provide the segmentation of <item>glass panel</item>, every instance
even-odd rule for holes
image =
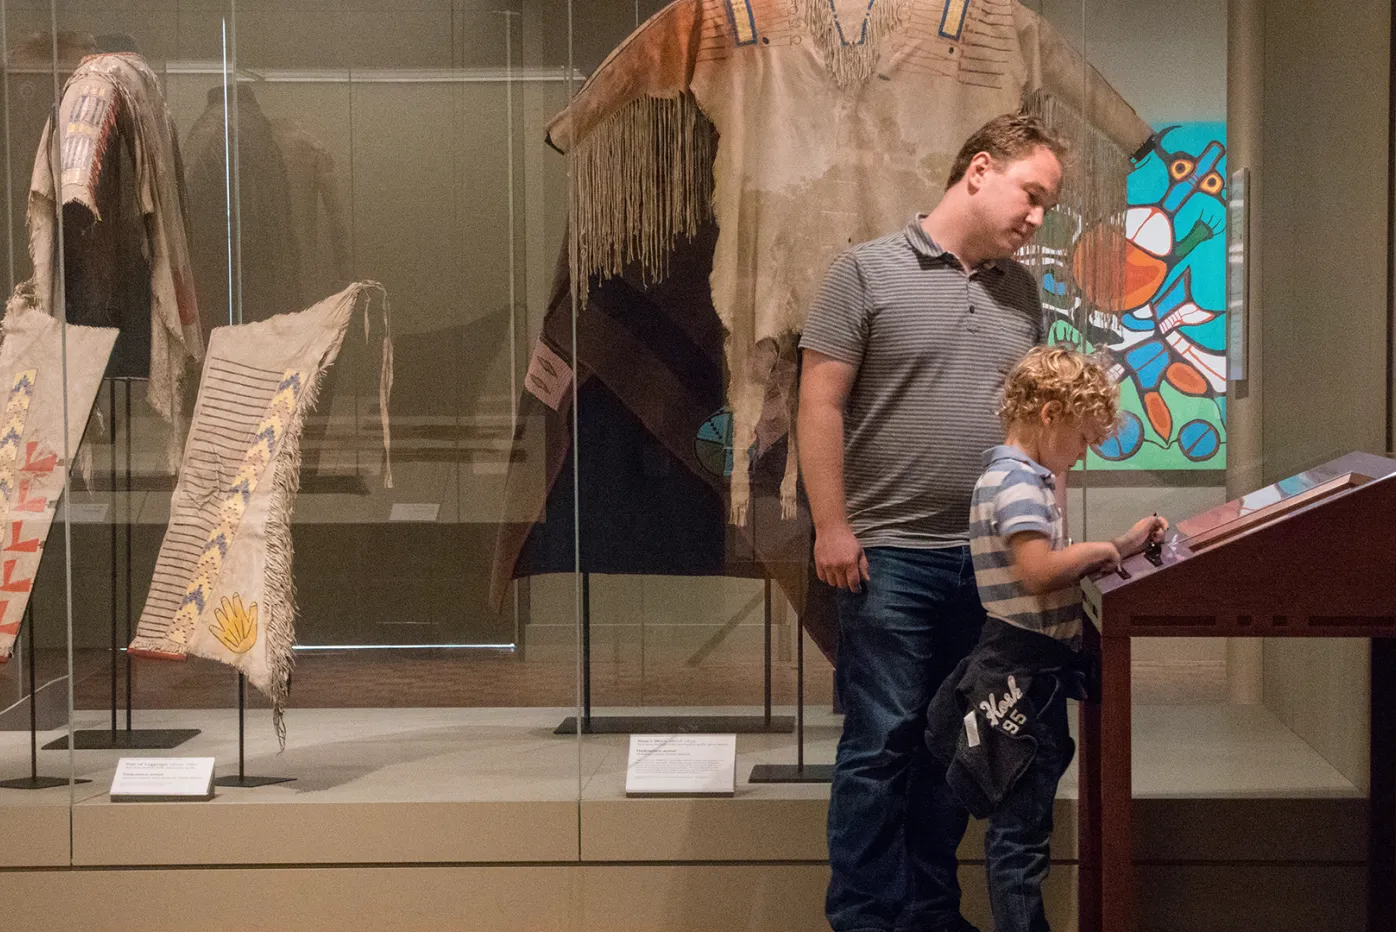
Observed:
[[[1303,472],[1381,439],[1383,379],[1354,382],[1353,391],[1377,404],[1340,405],[1349,416],[1339,431],[1315,407],[1300,415],[1291,403],[1316,404],[1321,361],[1375,371],[1375,349],[1365,357],[1346,341],[1352,333],[1334,322],[1308,332],[1302,352],[1290,324],[1309,319],[1300,290],[1274,291],[1275,265],[1258,277],[1259,241],[1284,239],[1257,206],[1265,193],[1284,189],[1274,171],[1300,172],[1298,166],[1259,168],[1266,141],[1285,138],[1280,115],[1305,111],[1294,99],[1299,89],[1267,82],[1264,132],[1260,131],[1260,101],[1244,97],[1265,68],[1258,62],[1286,60],[1273,40],[1287,31],[1270,21],[1262,32],[1230,37],[1232,95],[1242,94],[1242,110],[1228,114],[1228,4],[1196,5],[1185,15],[1163,6],[1087,0],[1083,37],[1089,60],[1157,133],[1128,180],[1124,294],[1117,311],[1079,341],[1104,354],[1121,385],[1122,419],[1116,434],[1088,453],[1085,468],[1073,473],[1073,518],[1078,539],[1107,540],[1150,513],[1168,517],[1191,550],[1222,554],[1235,534],[1349,488],[1345,480],[1319,484]],[[1358,641],[1173,637],[1133,640],[1135,796],[1351,796],[1365,789],[1364,711],[1339,723],[1334,705],[1312,671],[1366,681],[1366,646]],[[1227,286],[1228,244],[1253,265]],[[1247,23],[1244,3],[1230,5],[1235,22]],[[1247,733],[1244,753],[1234,750],[1236,728]],[[1246,303],[1235,290],[1251,271]],[[1246,371],[1228,370],[1228,361],[1245,358]],[[1244,170],[1250,175],[1241,191],[1231,186]],[[1249,327],[1235,317],[1250,304]],[[1295,48],[1314,47],[1295,33]],[[1251,200],[1244,211],[1235,201],[1241,194]],[[1355,411],[1366,406],[1372,414],[1365,422]],[[1389,335],[1368,334],[1376,346]],[[1249,230],[1233,228],[1249,216]]]
[[[807,507],[796,497],[793,451],[786,440],[797,384],[797,352],[792,333],[776,334],[751,347],[749,319],[726,331],[712,284],[721,276],[717,256],[741,238],[731,209],[740,199],[712,202],[715,152],[739,142],[718,139],[711,119],[718,82],[731,78],[716,42],[759,45],[767,25],[737,3],[736,33],[685,46],[682,9],[651,0],[594,4],[576,25],[576,63],[592,78],[553,137],[568,150],[576,185],[573,278],[577,292],[575,357],[570,333],[550,333],[578,371],[573,422],[553,434],[576,484],[555,484],[519,562],[534,574],[558,570],[559,542],[577,539],[583,626],[583,731],[592,734],[586,749],[605,761],[583,792],[587,803],[624,795],[626,733],[737,732],[737,782],[742,783],[758,762],[793,762],[798,640],[809,578],[810,526]],[[659,47],[669,65],[647,97],[634,103],[611,89]],[[810,644],[805,682],[827,722],[831,683],[830,666]],[[833,628],[826,612],[819,628],[822,647],[832,650]],[[743,435],[762,413],[760,398],[770,387],[760,436]]]
[[[1141,518],[1157,513],[1175,522],[1227,501],[1226,262],[1226,5],[1214,4],[1183,21],[1162,10],[1103,0],[1091,0],[1082,6],[1081,48],[1099,75],[1156,134],[1129,171],[1122,228],[1123,254],[1116,254],[1124,272],[1107,300],[1093,302],[1104,312],[1091,316],[1085,333],[1059,329],[1053,336],[1098,352],[1121,387],[1121,420],[1115,435],[1089,451],[1083,466],[1072,473],[1071,515],[1075,539],[1109,540]],[[1134,651],[1138,701],[1145,707],[1180,702],[1221,703],[1230,697],[1227,677],[1228,645],[1224,639],[1135,640]],[[1161,57],[1138,55],[1142,35]],[[1094,282],[1070,284],[1089,301]]]
[[[571,600],[548,603],[514,582],[500,554],[509,544],[509,522],[548,472],[538,410],[520,406],[533,340],[543,324],[566,221],[566,163],[545,147],[545,121],[567,101],[566,8],[506,4],[494,11],[460,3],[368,4],[314,11],[272,3],[236,5],[236,81],[227,92],[235,190],[232,319],[251,326],[290,311],[324,314],[338,291],[338,358],[323,373],[300,440],[300,487],[291,524],[298,619],[295,680],[287,721],[291,737],[304,734],[299,789],[340,768],[359,768],[373,743],[391,738],[401,749],[351,783],[323,779],[316,799],[329,802],[366,792],[379,801],[575,802],[577,790],[575,738],[536,743],[527,736],[571,711],[575,692],[575,614]],[[427,728],[443,741],[436,765],[399,780],[393,766],[421,752],[406,736]],[[259,711],[248,721],[263,751],[259,767],[285,773],[293,761],[265,756],[276,740]],[[233,696],[227,671],[210,670],[199,688],[222,704]],[[201,392],[211,400],[220,345],[215,334]],[[190,165],[219,155],[212,139],[187,146]],[[236,357],[234,338],[255,340],[259,331],[227,331],[222,345]],[[197,211],[194,222],[196,276],[203,261]],[[223,112],[216,94],[203,103],[205,117]],[[357,297],[340,291],[352,282],[369,282]]]
[[[169,668],[154,667],[148,676],[126,649],[136,634],[162,529],[149,512],[166,507],[183,438],[180,425],[195,394],[200,343],[186,219],[189,206],[179,148],[183,129],[193,117],[182,94],[191,60],[206,86],[220,86],[225,53],[226,4],[151,4],[140,13],[99,4],[59,3],[53,14],[59,37],[82,49],[61,75],[58,141],[62,169],[61,258],[66,349],[65,413],[72,441],[60,462],[70,463],[71,485],[64,507],[66,537],[51,536],[44,550],[50,561],[71,552],[71,569],[56,595],[69,606],[71,630],[71,692],[76,766],[83,783],[74,796],[80,806],[104,803],[120,756],[198,753],[200,746],[183,744],[203,726],[174,711],[167,694]]]
[[[493,10],[460,2],[295,4],[156,0],[131,6],[65,0],[55,14],[61,37],[107,55],[117,119],[96,141],[100,210],[63,220],[86,265],[69,268],[68,321],[119,329],[115,355],[93,398],[70,392],[69,415],[89,424],[70,503],[73,562],[69,580],[51,552],[38,586],[41,617],[61,618],[66,581],[72,591],[74,721],[97,751],[79,753],[78,770],[94,782],[80,791],[71,836],[114,864],[181,863],[185,853],[137,841],[121,851],[90,833],[120,755],[214,757],[225,802],[308,804],[306,818],[334,821],[327,803],[459,803],[464,820],[496,818],[494,804],[552,804],[541,834],[448,830],[427,809],[402,809],[418,861],[543,861],[574,857],[579,782],[576,736],[535,739],[575,709],[577,621],[569,582],[535,600],[527,581],[513,583],[515,529],[549,476],[544,412],[522,389],[550,303],[571,311],[553,283],[565,248],[569,180],[564,159],[545,145],[545,124],[573,92],[567,5],[506,3]],[[7,123],[10,132],[10,284],[27,276],[22,234],[30,161],[53,92],[53,51],[37,50],[34,62],[7,68]],[[336,826],[343,863],[375,861],[374,837]],[[9,37],[53,34],[47,9],[5,16]],[[323,857],[285,849],[279,857],[300,863]],[[61,636],[52,645],[61,676]]]
[[[26,844],[8,846],[0,861],[7,867],[66,864],[63,824],[70,804],[73,760],[68,754],[44,749],[51,742],[63,743],[71,724],[69,701],[71,632],[65,592],[68,563],[60,508],[66,465],[72,461],[63,429],[65,408],[62,326],[45,312],[63,302],[58,220],[51,195],[31,207],[35,240],[45,274],[37,276],[30,258],[30,182],[51,191],[56,149],[44,144],[46,126],[59,88],[87,48],[84,40],[55,33],[52,6],[44,1],[17,9],[0,6],[0,46],[6,58],[0,95],[4,107],[5,205],[3,276],[6,296],[15,295],[7,310],[0,348],[0,396],[4,409],[0,440],[0,494],[6,511],[4,576],[0,583],[0,803],[0,822]],[[16,288],[22,281],[30,284],[21,295]]]
[[[1263,45],[1251,35],[1235,45],[1234,167],[1249,169],[1251,202],[1250,351],[1248,380],[1231,391],[1233,447],[1245,441],[1250,458],[1244,484],[1231,490],[1233,498],[1328,462],[1348,452],[1390,450],[1390,354],[1389,285],[1379,270],[1389,266],[1390,204],[1361,190],[1389,166],[1389,86],[1381,86],[1390,58],[1390,34],[1361,33],[1342,67],[1329,71],[1286,68],[1266,63],[1298,60],[1304,51],[1341,40],[1328,22],[1320,20],[1312,31],[1289,9],[1275,20],[1266,8]],[[1366,794],[1369,785],[1368,710],[1369,649],[1365,640],[1266,640],[1254,668],[1265,709],[1315,752],[1343,794]],[[1361,153],[1332,174],[1335,196],[1298,204],[1282,194],[1305,186],[1314,166],[1327,164],[1338,149]],[[1290,238],[1294,222],[1321,223],[1332,236]],[[1390,13],[1386,7],[1374,7],[1366,21],[1385,31]],[[1313,138],[1302,153],[1286,151],[1283,140]],[[1256,114],[1260,79],[1264,82],[1263,99],[1284,102]],[[1359,275],[1345,274],[1327,258],[1338,255]],[[1237,7],[1242,16],[1263,15],[1249,3]],[[1314,315],[1317,307],[1332,308],[1331,314]]]

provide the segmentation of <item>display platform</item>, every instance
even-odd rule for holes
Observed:
[[[252,789],[220,787],[211,803],[112,804],[106,796],[119,753],[109,751],[77,751],[77,774],[94,782],[72,788],[72,864],[107,866],[628,861],[824,861],[827,785],[746,783],[753,765],[792,762],[796,751],[791,735],[745,735],[738,737],[738,793],[731,799],[626,799],[624,791],[626,736],[560,739],[551,733],[561,709],[534,709],[296,709],[288,715],[288,749],[278,755],[274,733],[255,717],[249,724],[246,773],[295,777],[295,782]],[[1178,821],[1205,826],[1194,841],[1215,846],[1217,821],[1233,810],[1249,818],[1259,806],[1272,812],[1227,842],[1228,857],[1265,861],[1279,858],[1361,862],[1362,792],[1261,706],[1136,706],[1134,768],[1142,822],[1158,829],[1141,828],[1141,846],[1179,851]],[[69,787],[29,792],[0,790],[0,837],[27,841],[3,847],[3,867],[67,864]],[[219,776],[236,772],[236,715],[229,710],[144,712],[150,727],[200,727],[201,733],[178,750],[181,756],[215,756]],[[816,711],[807,715],[806,761],[832,762],[840,725],[832,714]],[[1075,769],[1061,782],[1058,845],[1062,861],[1074,858]],[[27,770],[27,736],[0,734],[0,777]],[[47,770],[66,770],[67,752],[45,752],[40,763]],[[962,853],[969,861],[981,858],[981,836],[972,830]],[[1322,821],[1324,831],[1294,836],[1294,819]],[[78,727],[95,725],[98,713],[79,713]]]
[[[0,790],[0,837],[23,843],[0,845],[0,892],[13,906],[6,917],[27,930],[263,927],[267,918],[248,904],[278,902],[277,928],[341,932],[372,913],[376,930],[454,928],[465,913],[479,929],[666,930],[696,932],[722,927],[781,932],[820,928],[827,869],[824,835],[828,785],[746,783],[753,765],[794,761],[793,735],[739,735],[736,795],[725,799],[627,799],[624,795],[627,737],[557,738],[551,732],[564,708],[528,709],[292,709],[287,750],[279,755],[273,732],[257,715],[250,718],[246,773],[295,776],[294,783],[251,789],[219,787],[212,802],[114,804],[106,800],[117,752],[74,751],[78,773],[92,784],[30,792]],[[1365,799],[1355,786],[1261,706],[1135,704],[1136,821],[1141,899],[1155,929],[1336,932],[1357,927],[1346,904],[1362,901]],[[1048,902],[1053,929],[1076,929],[1076,776],[1073,768],[1061,785]],[[231,710],[143,711],[149,726],[201,728],[179,754],[216,756],[220,775],[236,772],[236,716]],[[973,825],[961,848],[965,915],[988,928],[980,825]],[[832,762],[840,728],[836,716],[811,709],[806,728],[806,760]],[[0,733],[0,777],[27,768],[27,735]],[[46,769],[65,768],[69,751],[42,755]],[[96,725],[103,713],[81,712],[75,726]],[[694,708],[650,708],[647,713],[692,714]],[[142,904],[116,915],[101,904]],[[636,713],[637,707],[607,707],[608,714]],[[1256,897],[1234,897],[1239,882]]]

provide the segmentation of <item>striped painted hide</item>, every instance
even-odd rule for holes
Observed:
[[[168,526],[131,651],[132,655],[182,660],[188,653],[232,665],[272,701],[274,726],[284,746],[283,717],[293,659],[295,608],[292,575],[291,513],[300,470],[299,438],[307,412],[314,406],[320,379],[337,356],[356,308],[363,307],[367,335],[369,307],[376,297],[383,310],[383,356],[379,398],[386,457],[388,449],[387,396],[391,386],[391,344],[385,291],[376,282],[360,282],[304,311],[213,330]],[[392,484],[385,461],[385,482]]]

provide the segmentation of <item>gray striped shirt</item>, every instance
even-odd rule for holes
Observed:
[[[858,368],[844,411],[844,476],[849,524],[861,545],[926,549],[967,544],[970,499],[984,450],[1001,442],[1003,435],[997,412],[1005,375],[1045,333],[1037,284],[1025,268],[1011,260],[989,261],[967,275],[955,257],[935,244],[922,228],[919,214],[903,231],[853,247],[835,259],[812,306],[800,345]]]
[[[1001,444],[985,453],[985,470],[974,488],[970,518],[971,552],[980,600],[990,617],[1067,642],[1074,649],[1081,648],[1081,589],[1077,584],[1034,596],[1023,585],[1013,561],[1008,539],[1018,533],[1032,533],[1048,537],[1052,551],[1067,547],[1064,522],[1053,493],[1054,480],[1051,472],[1015,447]]]

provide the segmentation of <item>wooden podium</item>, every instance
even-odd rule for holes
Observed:
[[[1131,809],[1131,637],[1359,637],[1371,639],[1371,743],[1367,913],[1369,932],[1396,932],[1396,639],[1396,460],[1355,452],[1179,523],[1161,548],[1126,559],[1120,570],[1083,579],[1087,614],[1101,627],[1102,703],[1082,705],[1079,822],[1080,851],[1079,902],[1081,932],[1132,932],[1137,926]]]

